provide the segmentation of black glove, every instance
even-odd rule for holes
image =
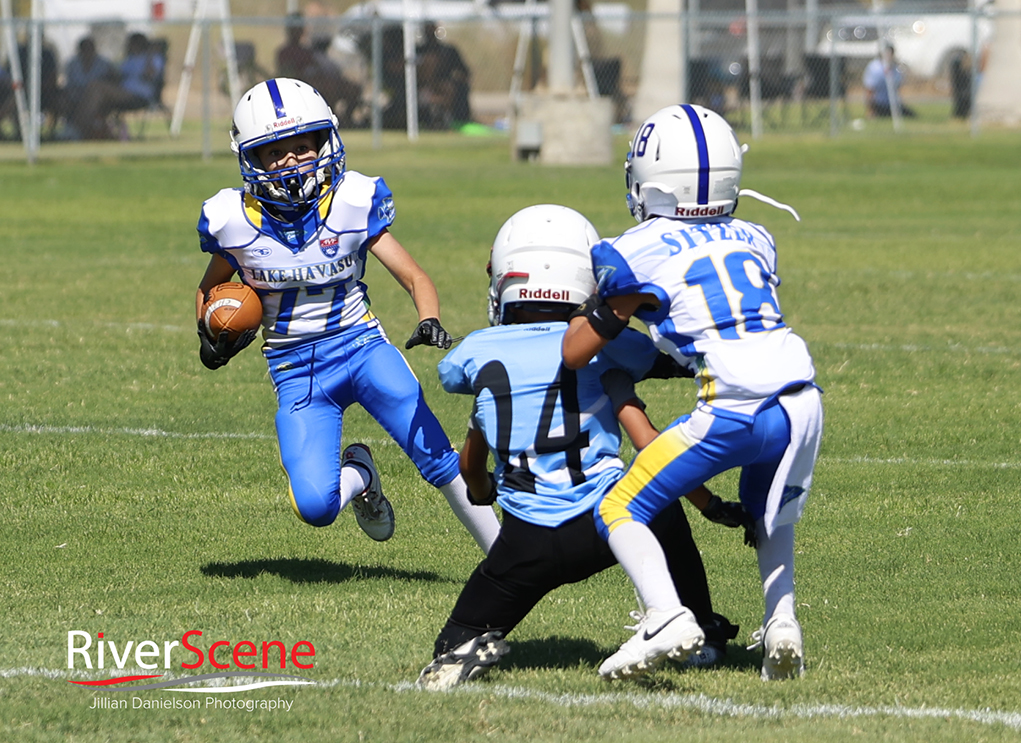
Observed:
[[[230,342],[228,330],[223,331],[215,342],[211,341],[200,323],[198,330],[200,341],[200,359],[204,366],[211,370],[215,370],[227,364],[230,359],[250,344],[258,332],[254,329],[245,330],[235,341]]]
[[[744,527],[744,541],[746,545],[757,548],[757,541],[755,521],[739,502],[724,501],[716,495],[712,495],[707,506],[702,511],[702,515],[710,521],[731,528]]]
[[[496,502],[498,494],[494,475],[492,472],[488,473],[490,488],[489,493],[483,499],[477,499],[473,494],[469,488],[468,492],[468,499],[473,505],[480,506],[489,506]]]
[[[653,379],[690,378],[694,378],[694,372],[683,366],[672,357],[664,353],[660,353],[649,370],[642,378],[642,380]]]
[[[427,318],[419,323],[416,329],[405,345],[406,350],[421,344],[429,345],[444,349],[450,348],[453,340],[449,333],[442,327],[438,319],[434,318]]]

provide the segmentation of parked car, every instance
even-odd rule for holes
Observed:
[[[882,12],[836,17],[827,28],[817,49],[819,54],[828,55],[832,49],[836,55],[853,58],[870,58],[876,56],[883,41],[892,43],[899,61],[913,74],[923,78],[944,77],[948,74],[952,62],[971,52],[973,44],[973,16],[965,10],[942,12],[933,12],[922,7],[894,4]],[[988,42],[993,32],[992,21],[984,11],[977,18],[978,48],[982,49]],[[988,10],[990,3],[982,3],[983,9]]]
[[[485,0],[364,0],[353,5],[340,16],[347,21],[366,21],[376,16],[388,21],[401,21],[407,18],[414,21],[430,20],[441,23],[478,20],[518,21],[532,17],[540,19],[538,31],[543,36],[547,31],[546,20],[549,14],[549,4],[544,0],[536,0],[535,5],[524,2],[489,2]],[[630,6],[622,2],[595,2],[592,8],[592,15],[602,31],[622,34],[627,31],[631,12]]]

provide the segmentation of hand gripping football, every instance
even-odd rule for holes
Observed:
[[[238,282],[227,282],[213,287],[207,294],[206,301],[202,308],[202,317],[207,336],[215,342],[222,332],[226,330],[230,341],[234,341],[247,330],[259,330],[262,318],[262,306],[258,295],[246,285]]]

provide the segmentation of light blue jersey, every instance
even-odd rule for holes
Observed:
[[[619,458],[620,431],[610,398],[606,395],[599,377],[610,368],[623,368],[637,381],[648,372],[659,353],[648,337],[634,330],[626,330],[579,371],[567,370],[561,363],[561,344],[568,325],[564,322],[496,326],[473,332],[440,362],[438,370],[442,385],[447,392],[474,395],[476,400],[471,425],[482,433],[494,457],[499,506],[522,520],[541,526],[555,527],[591,509],[622,475],[624,465]]]

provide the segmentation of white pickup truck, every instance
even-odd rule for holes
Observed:
[[[942,77],[946,75],[951,61],[957,56],[970,53],[973,45],[973,16],[967,11],[935,11],[919,5],[916,12],[908,5],[896,4],[883,11],[865,14],[837,16],[827,28],[817,49],[818,54],[829,55],[832,48],[835,55],[854,58],[870,58],[878,54],[881,41],[886,40],[893,44],[897,58],[911,74],[924,78]],[[992,21],[984,11],[976,16],[978,50],[982,49],[988,43],[993,31]],[[989,8],[990,3],[981,3],[983,10]]]

